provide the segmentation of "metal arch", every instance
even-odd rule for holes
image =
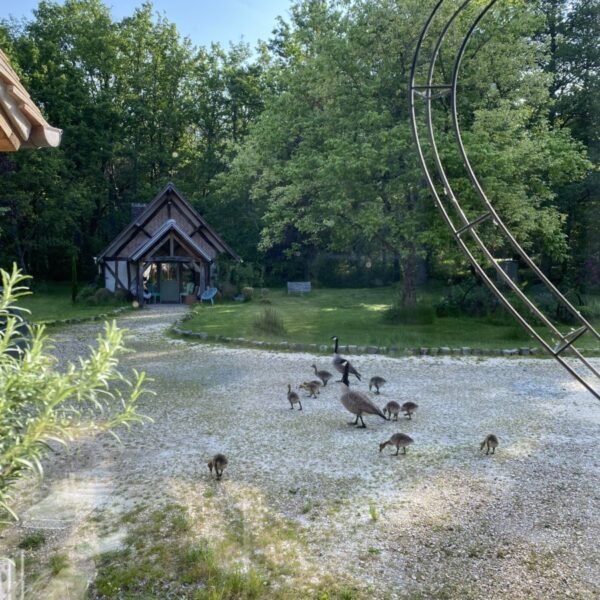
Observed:
[[[482,19],[498,0],[490,0],[473,22],[463,40],[455,59],[451,83],[434,84],[435,65],[444,39],[457,18],[471,1],[464,0],[447,20],[437,38],[434,49],[430,55],[426,85],[416,85],[415,80],[423,42],[444,0],[438,0],[427,20],[418,38],[411,69],[409,94],[411,125],[419,159],[427,184],[449,228],[478,275],[523,328],[573,376],[599,400],[600,394],[597,384],[593,385],[560,355],[568,348],[583,367],[600,379],[600,374],[573,344],[580,337],[588,331],[600,341],[600,335],[591,325],[545,276],[520,245],[503,222],[486,195],[476,176],[468,159],[461,136],[457,108],[458,77],[462,60],[471,37]],[[488,219],[492,219],[515,252],[554,296],[569,312],[580,325],[579,329],[563,334],[551,321],[523,292],[501,267],[476,229],[478,225]],[[469,178],[486,212],[470,220],[452,189],[437,148],[433,124],[432,101],[445,92],[450,92],[453,126],[456,142]],[[462,237],[468,233],[490,265],[494,267],[500,278],[517,296],[532,315],[541,321],[559,341],[554,347],[548,344],[494,282],[474,255]],[[432,153],[437,179],[430,171],[424,154],[418,127],[415,103],[417,94],[425,99],[425,112],[429,145]],[[448,210],[447,202],[458,215],[460,223],[456,225]],[[438,184],[442,185],[446,201],[438,191]]]

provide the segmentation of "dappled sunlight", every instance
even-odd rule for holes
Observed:
[[[387,304],[367,304],[361,303],[359,306],[365,310],[373,312],[382,312],[389,309],[391,305]]]

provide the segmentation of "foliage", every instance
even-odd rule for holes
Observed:
[[[494,313],[500,309],[499,302],[489,289],[485,285],[478,281],[473,283],[469,282],[452,285],[436,305],[435,309],[436,313],[439,317],[444,317],[464,315],[479,316],[485,316]]]
[[[0,315],[5,321],[4,329],[0,334],[0,507],[14,516],[10,491],[15,482],[29,473],[43,475],[41,460],[52,443],[64,444],[80,435],[104,431],[112,432],[121,425],[127,426],[145,419],[138,411],[138,400],[145,391],[144,386],[145,374],[134,372],[129,378],[118,369],[119,357],[125,349],[123,343],[124,333],[113,324],[106,324],[105,335],[98,338],[98,348],[92,351],[89,358],[81,359],[79,365],[69,364],[65,371],[57,371],[54,360],[47,350],[47,339],[44,334],[44,327],[27,327],[30,334],[30,341],[24,348],[17,346],[17,328],[23,320],[17,301],[29,291],[24,285],[28,278],[20,273],[15,266],[11,274],[0,269],[4,291],[0,299]]]
[[[254,329],[264,334],[271,335],[283,335],[286,331],[284,322],[279,312],[274,307],[265,307],[262,311],[256,318],[254,321]]]
[[[393,305],[397,297],[397,291],[391,287],[362,289],[317,289],[308,294],[287,294],[285,288],[269,289],[270,304],[221,302],[211,308],[196,306],[186,322],[186,329],[234,338],[241,337],[272,342],[285,341],[330,346],[331,335],[340,335],[342,345],[350,344],[364,346],[373,345],[399,348],[436,347],[510,348],[518,344],[525,346],[535,344],[504,310],[485,317],[460,314],[437,319],[431,324],[394,325],[384,322],[383,313]],[[261,315],[263,308],[275,306],[285,324],[286,334],[268,335],[255,329],[254,323]],[[434,308],[446,293],[446,287],[437,284],[418,289],[419,304]],[[580,346],[586,352],[598,353],[598,345],[592,336],[582,336]],[[585,300],[592,303],[594,296]],[[599,322],[591,321],[597,327]]]
[[[32,531],[25,536],[18,544],[18,548],[25,550],[36,550],[42,546],[46,543],[46,538],[45,534],[41,531]]]
[[[307,274],[319,249],[349,255],[369,256],[382,248],[397,260],[402,275],[401,304],[414,304],[416,271],[419,257],[441,262],[457,251],[423,189],[409,128],[407,82],[414,45],[415,23],[423,24],[431,7],[415,0],[400,4],[385,0],[374,2],[299,2],[291,9],[291,25],[281,26],[274,41],[279,93],[270,98],[233,162],[223,184],[245,207],[250,202],[263,213],[260,248],[275,260],[288,259],[291,267],[302,261]],[[542,21],[535,7],[518,1],[518,11],[514,6],[498,7],[477,33],[463,64],[459,110],[467,153],[477,159],[478,175],[497,208],[527,250],[560,263],[568,253],[564,217],[555,204],[557,186],[583,177],[589,167],[582,145],[573,140],[569,132],[554,128],[547,118],[550,105],[549,79],[539,66],[545,47],[531,43]],[[448,102],[435,103],[434,119],[446,133],[438,141],[453,187],[462,195],[468,213],[482,210],[468,183],[450,128]],[[447,41],[457,49],[465,31],[453,27]],[[450,72],[449,52],[440,57],[440,71]],[[497,235],[491,239],[499,256],[506,250]],[[236,192],[230,188],[235,181],[242,187]]]
[[[279,19],[269,41],[254,52],[244,44],[194,48],[165,17],[154,15],[151,3],[144,3],[130,15],[116,21],[102,0],[70,0],[60,3],[43,0],[28,21],[0,21],[0,39],[28,90],[51,123],[65,130],[61,147],[41,153],[19,152],[9,161],[0,157],[1,194],[0,265],[15,261],[28,273],[66,279],[71,255],[78,255],[80,278],[93,276],[93,258],[130,219],[130,203],[150,199],[168,180],[173,180],[241,256],[256,266],[233,283],[238,289],[299,278],[334,285],[378,285],[401,279],[400,303],[416,302],[416,274],[422,259],[434,270],[445,264],[461,267],[458,250],[424,189],[408,122],[408,75],[416,36],[432,6],[419,1],[297,0],[290,8],[288,20]],[[585,0],[520,0],[496,4],[476,31],[462,63],[458,112],[466,149],[491,200],[526,249],[585,292],[597,289],[600,259],[598,171],[599,142],[598,1]],[[471,190],[449,126],[450,106],[444,97],[434,104],[433,118],[441,133],[437,141],[452,184],[470,215],[480,215],[479,201]],[[439,55],[440,81],[452,70],[452,55],[481,3],[469,3],[466,16],[447,33],[448,50]],[[482,224],[500,258],[507,250],[491,222]]]

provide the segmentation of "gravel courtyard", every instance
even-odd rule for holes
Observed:
[[[173,501],[186,507],[191,515],[202,516],[199,533],[213,539],[223,536],[228,511],[235,511],[250,539],[282,524],[296,528],[294,537],[272,535],[263,550],[287,565],[283,580],[308,592],[323,581],[341,582],[362,598],[462,598],[551,599],[600,597],[600,405],[552,360],[517,358],[352,356],[352,362],[364,376],[355,389],[368,393],[368,377],[381,374],[388,381],[379,397],[370,395],[381,406],[390,400],[418,402],[419,408],[412,421],[387,422],[375,416],[366,416],[367,430],[348,426],[351,416],[340,404],[340,384],[331,382],[315,400],[299,389],[304,411],[291,410],[286,398],[287,385],[313,379],[311,364],[331,370],[330,357],[235,348],[171,339],[164,332],[186,309],[155,307],[119,318],[119,324],[132,330],[129,346],[137,351],[124,357],[123,365],[147,371],[157,396],[145,396],[141,411],[155,420],[122,434],[123,446],[104,435],[49,459],[45,482],[21,501],[22,526],[11,528],[0,542],[0,556],[24,528],[49,528],[54,545],[69,553],[83,580],[94,578],[94,553],[117,547],[124,534],[120,529],[104,539],[92,522],[99,511],[113,519],[139,502],[154,506]],[[59,358],[73,360],[91,344],[101,325],[90,322],[51,332]],[[378,444],[400,430],[415,439],[406,456],[395,456],[389,447],[380,454]],[[210,478],[206,462],[214,452],[226,452],[230,462],[221,483]],[[479,442],[490,432],[501,440],[494,457],[479,451]]]

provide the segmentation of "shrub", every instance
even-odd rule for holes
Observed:
[[[77,296],[76,302],[88,303],[89,298],[93,297],[97,290],[96,286],[92,285],[87,285],[80,290]]]
[[[100,305],[105,304],[110,304],[114,299],[114,295],[111,291],[106,288],[99,288],[94,295],[95,303]]]
[[[137,400],[143,392],[144,374],[135,372],[129,377],[118,370],[118,359],[125,349],[123,343],[124,332],[118,329],[114,323],[105,325],[105,334],[98,337],[98,346],[88,357],[67,365],[59,372],[45,346],[44,328],[27,326],[31,340],[26,348],[18,348],[19,326],[23,324],[16,301],[29,292],[23,284],[28,278],[20,273],[15,265],[11,274],[0,269],[1,282],[4,289],[0,299],[0,319],[4,320],[3,333],[0,337],[0,475],[0,508],[15,517],[11,507],[14,501],[10,494],[11,487],[27,473],[43,474],[41,460],[47,454],[49,441],[65,444],[79,435],[112,430],[120,425],[146,420],[137,411]]]
[[[467,285],[454,285],[449,288],[447,293],[435,307],[436,316],[441,317],[466,315],[482,317],[491,314],[500,308],[499,302],[489,289],[484,284]]]
[[[431,306],[420,305],[408,306],[394,305],[383,314],[383,318],[385,322],[393,324],[416,325],[427,325],[432,324],[435,320],[435,309]]]
[[[261,288],[260,302],[264,304],[271,304],[271,301],[269,297],[269,289],[267,288]]]
[[[254,288],[249,286],[246,286],[242,288],[241,292],[244,296],[247,301],[252,300],[254,292]]]
[[[282,334],[286,331],[282,317],[277,310],[271,307],[266,307],[261,314],[257,316],[253,324],[254,328],[262,333],[273,334]]]
[[[231,283],[227,282],[226,282],[221,285],[221,292],[224,298],[230,299],[234,297],[236,295],[237,291],[237,287]]]
[[[114,293],[114,300],[121,303],[126,302],[130,300],[132,296],[131,292],[128,290],[122,288],[118,288]]]

